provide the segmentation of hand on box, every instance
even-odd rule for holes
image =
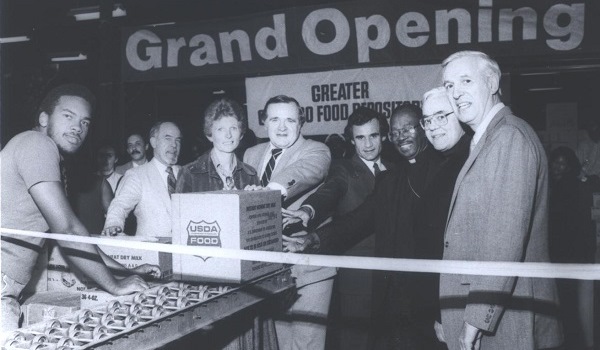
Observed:
[[[151,278],[159,279],[162,275],[162,273],[159,266],[155,265],[147,264],[143,264],[138,266],[131,269],[134,273],[139,275],[153,277]]]
[[[308,233],[305,231],[301,231],[288,236],[282,235],[283,241],[283,250],[287,252],[293,252],[291,253],[299,252],[303,252],[308,249],[314,249],[318,247],[319,241],[318,236],[314,233]]]
[[[302,221],[303,227],[307,227],[310,216],[306,211],[302,210],[289,210],[282,208],[283,224],[284,228],[289,225]]]
[[[102,235],[109,236],[115,236],[123,232],[123,228],[119,226],[110,226],[105,228],[104,228],[101,233]]]
[[[264,188],[262,186],[258,185],[248,185],[242,190],[248,191],[252,191],[263,190]]]

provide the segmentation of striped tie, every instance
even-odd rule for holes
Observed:
[[[168,166],[166,170],[166,171],[168,174],[167,182],[169,195],[173,194],[175,192],[176,184],[176,179],[173,170],[171,166]]]
[[[264,188],[270,182],[270,178],[272,173],[275,166],[276,160],[282,152],[282,149],[272,149],[272,155],[266,167],[262,177],[261,180],[261,184]]]

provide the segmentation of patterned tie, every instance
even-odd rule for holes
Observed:
[[[272,155],[266,167],[262,177],[261,180],[261,184],[264,188],[270,182],[270,178],[273,170],[275,166],[276,160],[281,154],[283,150],[281,149],[276,148],[271,151]]]
[[[377,177],[381,172],[381,171],[377,163],[374,163],[373,165],[374,171],[374,175]]]
[[[166,170],[166,171],[168,174],[167,182],[169,195],[173,194],[175,191],[176,183],[176,179],[173,170],[171,166],[168,166]]]

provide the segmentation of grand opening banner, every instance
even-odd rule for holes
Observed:
[[[483,50],[494,57],[569,57],[575,54],[600,53],[600,9],[595,0],[463,0],[447,1],[439,0],[423,1],[371,0],[307,7],[301,7],[243,17],[188,23],[124,28],[122,32],[122,81],[136,81],[166,79],[181,79],[204,76],[233,75],[251,76],[261,74],[376,66],[426,64],[439,62],[455,51],[467,49]]]
[[[334,133],[341,134],[347,122],[348,117],[355,108],[362,105],[382,113],[387,117],[397,107],[404,103],[419,104],[423,93],[441,84],[441,65],[432,65],[358,69],[296,74],[251,78],[246,79],[247,104],[249,127],[261,138],[268,138],[265,128],[260,124],[259,114],[268,99],[276,95],[284,94],[296,98],[303,108],[306,119],[302,132],[306,135],[326,135]]]

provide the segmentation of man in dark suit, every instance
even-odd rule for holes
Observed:
[[[325,178],[331,162],[330,150],[323,143],[304,138],[301,134],[304,117],[298,102],[289,96],[280,95],[273,97],[267,101],[261,117],[269,137],[269,141],[250,148],[244,153],[244,162],[255,168],[260,175],[262,186],[270,189],[282,191],[283,207],[290,209],[297,209],[299,205]],[[325,344],[326,322],[335,269],[329,268],[299,265],[293,265],[292,274],[296,279],[299,297],[290,308],[284,317],[275,320],[278,342],[281,350],[296,349],[323,349]]]
[[[373,192],[354,210],[337,218],[332,222],[305,236],[284,238],[284,250],[292,251],[301,251],[308,248],[318,246],[320,253],[340,254],[370,234],[375,234],[375,255],[380,257],[407,258],[415,258],[414,225],[414,211],[427,185],[435,174],[441,160],[441,155],[428,144],[424,132],[419,123],[422,114],[420,108],[411,104],[404,104],[392,112],[390,137],[393,144],[402,156],[403,160],[397,167],[381,174],[376,181]],[[409,287],[411,279],[410,274],[382,271],[374,271],[373,276],[373,298],[372,315],[373,325],[369,349],[401,349],[406,350],[422,348],[412,315],[411,304]]]
[[[332,216],[337,217],[347,213],[359,206],[372,191],[375,185],[375,176],[395,165],[381,158],[382,142],[388,133],[389,126],[384,116],[366,107],[359,107],[350,114],[344,133],[345,138],[351,142],[354,147],[355,153],[350,159],[339,159],[333,161],[326,180],[320,187],[303,202],[299,210],[292,211],[284,210],[284,225],[301,220],[304,226],[316,227]],[[368,318],[369,315],[361,315],[351,303],[370,303],[370,289],[371,271],[365,270],[355,270],[339,269],[333,299],[339,302],[333,302],[334,306],[331,317],[340,333],[334,333],[334,341],[344,342],[343,334],[347,331],[355,335],[352,347],[356,349],[360,348],[359,342],[362,338],[366,343],[366,333],[353,327],[350,331],[337,321],[349,319],[350,316]],[[374,248],[374,237],[371,235],[347,252],[350,255],[372,255]],[[362,294],[358,290],[356,283],[363,283],[368,285]],[[340,347],[344,349],[345,345],[340,343]],[[364,333],[362,337],[358,335]]]
[[[547,228],[548,170],[545,152],[534,130],[523,120],[513,115],[510,109],[501,103],[499,85],[501,74],[498,64],[483,52],[464,51],[453,54],[442,63],[444,85],[454,106],[457,117],[474,131],[470,154],[457,179],[452,196],[445,236],[443,259],[451,260],[537,262],[549,262]],[[557,347],[563,342],[560,324],[556,316],[558,300],[554,279],[444,274],[440,275],[440,297],[443,334],[449,349],[515,349],[524,350]]]
[[[371,193],[375,183],[375,176],[394,165],[380,157],[382,143],[388,132],[389,126],[385,118],[376,112],[365,107],[359,107],[349,116],[347,125],[344,132],[345,137],[351,142],[355,150],[355,154],[349,159],[341,159],[333,161],[326,180],[319,188],[304,201],[298,211],[284,210],[284,224],[295,222],[301,220],[306,227],[310,221],[311,227],[316,227],[329,217],[342,215],[354,209],[363,202],[367,195]]]

